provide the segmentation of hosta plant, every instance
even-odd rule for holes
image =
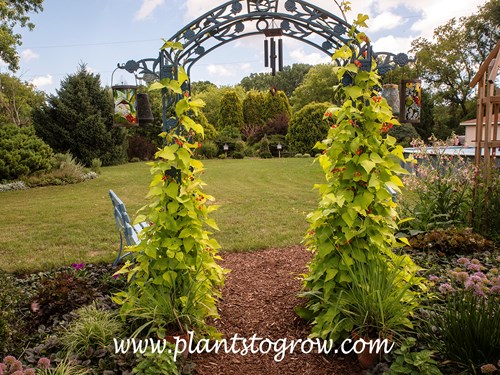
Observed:
[[[381,86],[375,62],[364,59],[368,39],[365,34],[357,31],[357,27],[365,26],[366,16],[359,15],[349,33],[348,42],[334,53],[333,59],[340,62],[334,69],[341,84],[334,88],[337,103],[326,111],[324,118],[331,125],[326,139],[316,144],[315,148],[323,151],[317,159],[325,173],[326,183],[316,185],[321,197],[318,208],[307,216],[310,226],[304,241],[314,255],[304,280],[305,294],[309,298],[306,308],[298,311],[300,315],[312,319],[312,336],[336,341],[347,336],[355,327],[340,305],[334,302],[343,291],[347,292],[354,281],[350,271],[355,261],[368,266],[380,262],[390,268],[386,261],[395,257],[393,249],[407,243],[406,239],[397,240],[394,234],[397,229],[398,216],[388,186],[398,192],[403,184],[398,174],[408,173],[400,166],[400,162],[405,160],[402,147],[397,145],[395,138],[386,134],[391,127],[399,125],[385,99],[378,94]],[[417,279],[411,279],[417,267],[407,256],[396,262],[403,272],[396,284],[417,283]]]
[[[141,209],[136,221],[150,223],[140,234],[141,243],[129,249],[134,255],[134,261],[126,263],[118,273],[128,274],[128,290],[116,294],[115,301],[121,305],[121,311],[124,315],[136,318],[138,324],[161,337],[168,331],[178,331],[194,330],[199,334],[214,332],[206,323],[206,318],[218,318],[216,303],[223,283],[224,270],[216,263],[219,245],[207,229],[211,227],[217,229],[216,223],[207,216],[217,208],[209,203],[214,199],[202,191],[203,182],[200,177],[203,172],[203,163],[193,158],[193,151],[200,145],[192,140],[196,134],[203,135],[203,127],[192,119],[203,105],[203,101],[191,99],[187,93],[183,95],[181,87],[188,77],[180,67],[172,79],[166,78],[151,85],[150,89],[161,89],[182,98],[175,105],[176,123],[175,128],[161,134],[167,144],[155,154],[155,160],[150,163],[152,178],[148,195],[149,204]],[[180,48],[168,41],[163,48]],[[161,305],[150,304],[153,296]]]

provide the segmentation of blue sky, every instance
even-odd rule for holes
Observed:
[[[21,57],[20,70],[15,74],[22,79],[31,82],[40,89],[48,93],[55,93],[64,77],[75,72],[80,63],[85,63],[92,72],[100,74],[102,85],[111,85],[111,74],[118,63],[157,56],[163,38],[168,39],[187,24],[224,1],[219,0],[45,0],[43,13],[31,15],[36,26],[33,31],[19,30],[23,38],[23,45],[18,48]],[[359,12],[368,14],[370,18],[366,32],[373,42],[375,51],[408,52],[412,40],[420,36],[431,37],[434,29],[451,18],[473,14],[487,0],[351,0],[353,11],[347,16],[351,19]],[[263,65],[263,37],[249,37],[227,44],[204,57],[194,67],[190,75],[193,81],[208,80],[220,85],[233,85],[249,74],[268,71]],[[299,41],[285,38],[285,65],[301,62],[313,64],[330,61],[329,57]],[[309,2],[339,15],[333,0],[309,0]],[[133,76],[120,69],[114,76],[114,83],[126,82],[133,83]],[[6,66],[0,60],[0,72],[7,72]]]

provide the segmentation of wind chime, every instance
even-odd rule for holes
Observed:
[[[265,67],[270,67],[272,76],[276,76],[276,58],[278,61],[278,71],[283,71],[283,42],[282,37],[283,33],[281,28],[269,28],[264,30],[264,33],[266,37],[264,41],[264,63]],[[276,45],[276,37],[278,37],[278,42]]]
[[[135,85],[127,85],[123,84],[119,85],[113,85],[113,80],[114,70],[111,78],[112,84],[111,88],[112,88],[114,107],[113,122],[113,126],[118,127],[134,127],[150,123],[154,120],[148,96],[148,94],[137,92],[137,77]]]

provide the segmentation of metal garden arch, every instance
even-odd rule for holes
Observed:
[[[351,25],[335,15],[315,5],[303,0],[286,0],[282,5],[279,0],[230,0],[206,13],[190,23],[170,38],[169,41],[179,42],[184,46],[183,50],[162,50],[157,58],[147,58],[136,61],[130,60],[124,64],[118,64],[118,68],[124,69],[130,73],[135,74],[136,78],[149,82],[166,78],[175,78],[178,66],[183,66],[189,77],[193,65],[210,52],[232,41],[255,35],[268,35],[274,33],[299,40],[314,47],[331,56],[336,48],[344,44]],[[407,55],[402,53],[396,55],[389,52],[374,53],[369,45],[359,52],[365,52],[366,57],[361,55],[357,58],[364,66],[369,67],[373,58],[377,58],[379,74],[383,74],[397,66],[405,66],[409,60]],[[163,124],[165,131],[172,125],[166,117],[167,109],[178,99],[163,97]]]

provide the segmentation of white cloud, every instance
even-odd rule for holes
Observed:
[[[408,53],[411,48],[411,42],[415,39],[412,37],[396,37],[392,35],[390,35],[380,38],[373,42],[373,47],[375,51],[380,52],[403,53]]]
[[[156,8],[164,3],[164,0],[143,0],[143,2],[140,9],[136,13],[134,17],[135,21],[141,21],[147,19]]]
[[[423,18],[414,23],[411,29],[414,31],[419,32],[421,36],[428,38],[432,37],[434,29],[439,26],[443,25],[453,17],[457,18],[463,16],[469,16],[477,12],[477,7],[485,3],[485,0],[477,0],[457,1],[453,2],[453,7],[450,7],[450,1],[438,0],[433,1],[429,0],[423,0],[420,2],[425,3],[425,7],[419,4],[423,13]]]
[[[186,18],[189,20],[193,20],[199,17],[208,11],[214,8],[223,3],[223,1],[217,0],[219,1],[201,0],[187,0],[185,4],[186,6]]]
[[[302,47],[290,51],[290,56],[295,62],[309,64],[314,65],[318,64],[331,62],[331,57],[322,53],[313,52],[313,53],[306,53]]]
[[[36,77],[29,82],[38,88],[41,88],[45,86],[49,86],[53,84],[53,76],[49,74],[46,74],[48,75]]]
[[[220,79],[221,78],[225,78],[235,76],[235,72],[234,70],[222,65],[212,64],[211,64],[206,67],[207,72],[212,75],[215,76]]]
[[[403,18],[399,15],[386,11],[378,15],[372,19],[368,21],[369,28],[367,29],[371,32],[382,30],[389,30],[394,28],[402,24]]]
[[[243,71],[248,71],[252,69],[252,64],[248,63],[244,63],[240,65],[240,70]]]
[[[39,58],[39,54],[38,54],[34,52],[30,49],[26,49],[21,52],[21,57],[27,62]]]

